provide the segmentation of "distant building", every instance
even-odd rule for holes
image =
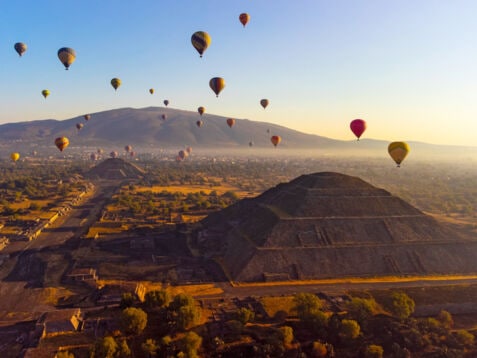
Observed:
[[[74,333],[80,331],[81,329],[83,318],[81,314],[81,310],[78,308],[73,309],[68,309],[46,312],[41,315],[36,324],[36,330],[41,333],[41,338],[46,337]]]
[[[92,280],[96,281],[98,278],[96,269],[92,268],[74,268],[70,273],[66,275],[66,277],[68,281],[79,282],[83,281]]]
[[[9,243],[9,239],[5,237],[1,237],[3,238],[0,238],[0,251],[4,249]]]

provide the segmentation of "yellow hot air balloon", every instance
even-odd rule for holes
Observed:
[[[198,112],[202,117],[203,113],[205,113],[205,107],[201,106],[202,107],[198,107]]]
[[[192,35],[191,40],[193,47],[199,52],[200,56],[201,58],[206,49],[210,46],[211,42],[211,38],[207,32],[201,31],[197,31]]]
[[[250,19],[250,15],[246,13],[243,13],[239,15],[239,20],[243,26],[244,27],[246,26]]]
[[[209,81],[209,85],[216,95],[218,98],[219,93],[222,91],[225,86],[225,81],[223,78],[219,77],[214,77]]]
[[[267,99],[262,99],[260,102],[261,106],[265,109],[269,104],[269,100]]]
[[[149,92],[151,95],[154,94],[154,90],[155,89],[151,88],[150,87]]]
[[[17,43],[15,43],[14,48],[19,55],[20,57],[25,53],[27,49],[27,45],[23,43],[19,42]]]
[[[41,92],[45,99],[50,95],[50,91],[46,89],[43,89],[45,90],[41,90],[43,91]]]
[[[69,141],[67,137],[59,137],[55,139],[55,144],[60,151],[62,151],[69,145]]]
[[[14,152],[10,154],[10,157],[13,162],[15,162],[19,160],[20,158],[20,154],[16,152]]]
[[[63,65],[64,65],[66,70],[68,70],[71,64],[75,61],[76,57],[75,49],[64,47],[59,49],[57,54],[59,59]]]
[[[393,142],[389,144],[388,148],[388,152],[392,159],[396,162],[398,168],[399,167],[400,167],[401,162],[405,159],[408,154],[410,150],[410,148],[408,144],[404,142]]]
[[[111,80],[111,84],[114,89],[117,90],[121,84],[121,80],[118,78],[114,78]]]

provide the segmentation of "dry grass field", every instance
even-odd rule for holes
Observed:
[[[269,297],[261,297],[260,301],[265,311],[269,317],[274,318],[277,312],[285,312],[289,315],[292,314],[294,305],[294,296],[271,296]]]
[[[239,187],[229,184],[222,184],[219,186],[201,185],[194,185],[187,184],[183,185],[156,186],[150,187],[137,187],[135,191],[141,192],[145,192],[149,191],[155,193],[159,193],[165,191],[172,193],[181,193],[185,194],[203,192],[208,195],[214,191],[219,195],[223,195],[225,193],[229,191],[233,192],[240,198],[255,196],[259,194],[258,192],[252,192],[238,188]]]

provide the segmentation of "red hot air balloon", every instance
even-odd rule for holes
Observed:
[[[270,140],[271,140],[272,144],[276,147],[281,141],[281,137],[276,135],[275,135],[273,136],[272,136]]]
[[[244,27],[246,26],[250,19],[250,15],[246,13],[241,13],[239,16],[239,20],[243,26]]]
[[[198,108],[198,112],[202,117],[203,113],[205,113],[205,107],[201,106],[199,107]]]
[[[235,120],[231,118],[228,118],[226,122],[227,122],[227,123],[230,128],[235,124]]]
[[[357,138],[358,142],[359,140],[359,139],[366,129],[366,123],[364,120],[360,119],[356,119],[352,121],[351,120],[350,127],[351,131],[354,133]]]

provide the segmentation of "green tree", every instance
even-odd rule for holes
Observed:
[[[308,293],[297,293],[294,298],[294,309],[296,312],[299,319],[303,321],[308,321],[311,315],[316,312],[320,310],[322,306],[322,302],[316,295]]]
[[[245,325],[247,323],[253,321],[255,317],[255,313],[251,310],[247,308],[243,307],[242,306],[236,313],[236,319]]]
[[[121,326],[124,332],[128,334],[138,335],[142,333],[147,324],[147,314],[143,310],[139,308],[130,307],[125,309],[121,313]]]
[[[170,302],[171,298],[169,292],[166,290],[155,290],[153,291],[147,292],[145,296],[145,302],[147,306],[152,308],[157,307],[162,307],[167,306]]]
[[[201,309],[193,304],[192,305],[188,305],[180,307],[177,312],[176,321],[177,327],[181,330],[185,330],[199,323],[201,316]]]
[[[358,337],[360,333],[360,326],[358,322],[354,320],[343,319],[341,322],[340,332],[339,333],[340,337],[348,341],[354,339]]]
[[[382,358],[384,353],[384,351],[382,347],[378,345],[370,345],[366,347],[364,354],[365,358]]]
[[[456,339],[461,345],[466,346],[472,346],[474,345],[475,337],[474,335],[466,330],[465,330],[462,329],[455,332],[455,337]]]
[[[348,312],[351,317],[357,321],[360,325],[364,325],[364,324],[370,317],[376,313],[378,307],[376,302],[373,297],[369,299],[356,297],[352,297],[351,301],[347,305]]]
[[[319,341],[314,341],[312,345],[312,347],[311,356],[317,358],[324,358],[328,356],[328,353],[327,344]]]
[[[169,309],[176,311],[181,307],[184,306],[189,306],[194,305],[194,299],[190,296],[186,294],[182,293],[180,293],[174,297],[172,302],[169,305]]]
[[[117,356],[119,358],[128,358],[132,356],[131,350],[128,345],[126,340],[124,339],[123,339],[119,342]]]
[[[392,302],[391,311],[394,316],[402,320],[407,318],[414,312],[415,306],[415,302],[408,295],[403,292],[394,292],[392,295]]]
[[[75,358],[74,354],[69,352],[70,351],[60,351],[56,353],[55,358]]]
[[[289,326],[283,326],[279,328],[279,329],[282,341],[285,346],[289,346],[293,342],[294,338],[293,328]]]
[[[93,349],[91,356],[95,358],[114,358],[118,350],[118,345],[114,338],[110,336],[107,336],[97,341]]]
[[[180,344],[183,352],[185,352],[187,357],[190,358],[194,358],[198,357],[197,352],[200,348],[202,344],[202,337],[197,334],[198,333],[192,332],[188,332],[181,341]]]
[[[135,297],[133,293],[127,292],[128,293],[124,293],[121,295],[120,308],[123,309],[133,306],[135,301]]]
[[[441,310],[437,318],[438,320],[444,328],[449,329],[451,329],[452,328],[454,323],[453,320],[451,313],[447,312],[449,311]]]
[[[149,358],[155,357],[157,355],[157,351],[159,347],[154,339],[147,339],[146,341],[141,344],[141,347],[146,356]]]

